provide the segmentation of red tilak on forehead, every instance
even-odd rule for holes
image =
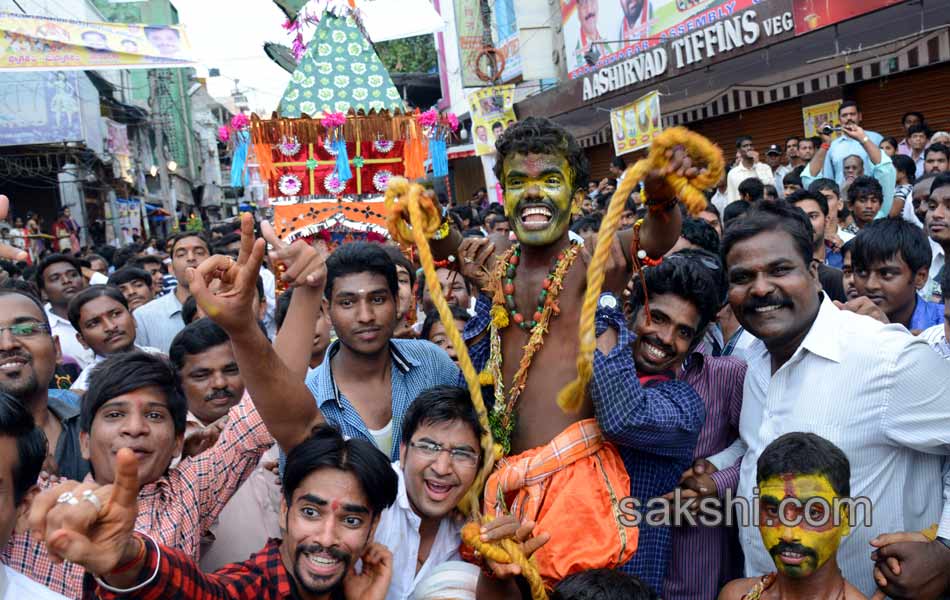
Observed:
[[[545,160],[537,155],[532,155],[525,158],[525,169],[530,176],[536,176],[545,166]]]
[[[781,476],[785,482],[784,486],[784,490],[787,497],[795,497],[793,482],[795,475],[790,473],[787,473]]]
[[[340,509],[341,504],[339,500],[335,499],[331,501],[331,509],[335,512]]]

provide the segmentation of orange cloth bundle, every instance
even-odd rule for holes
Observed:
[[[605,441],[595,419],[586,419],[571,425],[548,444],[499,461],[485,488],[485,514],[499,516],[505,513],[504,508],[523,521],[532,520],[537,524],[536,532],[549,532],[552,539],[532,556],[548,589],[572,573],[599,568],[614,568],[627,562],[637,549],[638,528],[621,523],[620,500],[629,494],[630,481],[617,448]]]

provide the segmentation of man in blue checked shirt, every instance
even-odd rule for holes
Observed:
[[[194,294],[200,306],[228,333],[250,396],[266,417],[270,432],[283,450],[288,451],[306,439],[314,426],[327,421],[349,438],[358,437],[373,443],[393,461],[398,460],[403,415],[421,391],[440,385],[458,385],[461,373],[445,352],[426,341],[392,339],[396,319],[398,288],[395,265],[379,244],[351,243],[340,246],[329,258],[305,244],[288,245],[278,239],[268,223],[262,225],[264,236],[272,245],[271,260],[287,265],[283,280],[296,288],[278,338],[272,346],[253,318],[247,318],[237,298],[245,285],[255,286],[257,271],[251,278],[251,267],[263,257],[263,240],[254,240],[253,222],[247,216],[242,224],[242,247],[237,263],[227,257],[215,256],[211,271],[226,271],[235,289]],[[321,301],[339,338],[328,347],[323,363],[307,376],[318,309]],[[301,415],[284,407],[299,405],[302,397],[320,408],[312,414]]]

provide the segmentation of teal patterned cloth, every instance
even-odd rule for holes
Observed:
[[[346,112],[350,110],[405,110],[404,104],[387,71],[352,16],[340,17],[327,12],[318,24],[316,32],[290,81],[280,104],[280,116],[294,118],[306,114],[312,116],[321,112]]]

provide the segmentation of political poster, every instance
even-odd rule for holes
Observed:
[[[85,22],[0,12],[0,70],[15,71],[56,71],[117,68],[124,69],[193,67],[196,62],[187,34],[182,26]]]
[[[475,146],[475,153],[479,156],[495,153],[495,141],[505,130],[516,122],[514,110],[514,84],[480,89],[469,96],[470,112],[472,119],[472,139]]]
[[[653,91],[631,103],[611,110],[611,124],[615,155],[619,156],[649,146],[652,141],[662,130],[662,121],[660,109],[659,92]]]
[[[637,54],[663,42],[709,26],[718,20],[727,19],[750,7],[759,4],[760,0],[560,0],[567,67],[569,78],[576,78]]]

